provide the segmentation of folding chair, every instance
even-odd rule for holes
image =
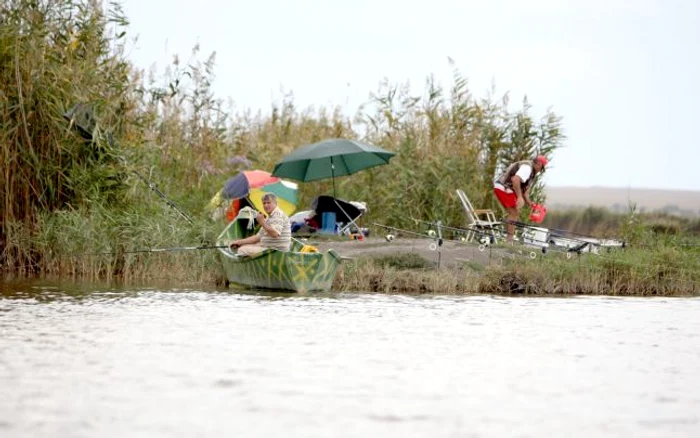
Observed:
[[[361,229],[356,222],[367,210],[365,203],[344,201],[327,195],[319,195],[312,202],[312,207],[316,214],[322,216],[327,214],[334,217],[334,222],[343,223],[336,232],[339,234],[348,235],[355,231],[359,232]],[[336,223],[328,224],[322,223],[322,228],[330,227],[331,231]]]
[[[469,242],[473,240],[478,231],[482,231],[482,233],[492,237],[494,241],[500,236],[500,227],[502,223],[496,219],[494,212],[489,209],[475,209],[469,200],[464,191],[457,189],[456,192],[461,202],[466,214],[468,222],[467,228],[468,228],[466,239]],[[479,215],[483,215],[485,219],[480,218]]]
[[[349,221],[339,230],[339,234],[350,235],[354,232],[357,233],[362,233],[362,228],[356,223],[367,211],[367,207],[365,202],[349,201],[349,204],[356,208],[357,212],[356,214],[350,209],[343,209],[342,204],[338,203],[338,201],[336,198],[336,202],[343,211],[344,215]]]

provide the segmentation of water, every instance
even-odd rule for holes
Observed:
[[[6,284],[0,288],[0,435],[4,437],[355,437],[608,436],[663,437],[700,437],[700,299],[527,298],[334,294],[303,296],[223,291],[124,289]]]

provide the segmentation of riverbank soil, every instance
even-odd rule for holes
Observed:
[[[457,267],[466,263],[476,263],[485,267],[494,264],[502,264],[503,259],[512,255],[512,251],[499,247],[487,247],[481,252],[477,243],[470,243],[448,240],[439,245],[437,240],[425,238],[399,238],[389,241],[383,238],[366,238],[362,240],[325,240],[310,238],[304,243],[312,244],[322,251],[332,248],[343,257],[353,259],[361,257],[376,257],[393,256],[413,253],[428,261],[447,268]],[[530,248],[521,248],[529,252]]]

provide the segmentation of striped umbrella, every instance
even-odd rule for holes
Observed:
[[[296,205],[298,200],[297,193],[298,187],[296,183],[286,181],[272,175],[268,172],[260,170],[251,170],[247,171],[243,171],[226,181],[221,191],[221,197],[224,199],[236,200],[235,199],[247,198],[259,211],[263,211],[262,200],[263,193],[274,193],[278,198],[278,207],[288,215],[292,215],[296,210]]]

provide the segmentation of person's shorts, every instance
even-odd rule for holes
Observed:
[[[508,193],[498,188],[494,188],[494,193],[497,198],[502,205],[506,208],[516,208],[517,204],[517,197],[514,192]]]

